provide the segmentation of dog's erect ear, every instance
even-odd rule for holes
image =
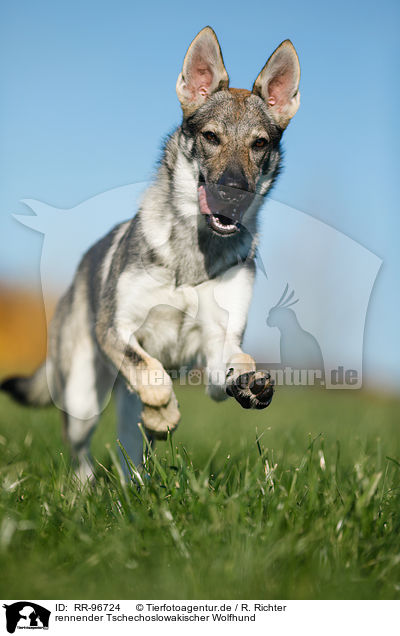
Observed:
[[[267,104],[271,114],[277,123],[282,129],[286,128],[290,120],[298,110],[300,103],[299,83],[300,79],[300,67],[298,57],[295,49],[290,40],[284,40],[270,57],[255,81],[253,87],[252,92],[262,98]]]
[[[227,88],[229,84],[229,78],[225,68],[218,40],[212,28],[208,26],[201,30],[192,42],[187,52],[183,63],[183,67],[176,84],[176,90],[185,118],[191,114],[204,103],[207,98],[217,91]]]

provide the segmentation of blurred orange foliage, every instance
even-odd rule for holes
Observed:
[[[16,373],[30,374],[46,356],[46,350],[47,328],[45,310],[42,296],[20,288],[14,289],[0,285],[0,376]]]

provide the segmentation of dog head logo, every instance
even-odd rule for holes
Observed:
[[[9,605],[5,604],[3,606],[6,612],[6,626],[8,633],[13,634],[17,628],[22,629],[48,629],[50,616],[51,612],[45,608],[37,604],[30,601],[21,601]]]

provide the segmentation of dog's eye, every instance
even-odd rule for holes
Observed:
[[[220,142],[218,137],[214,132],[210,131],[206,131],[202,133],[203,137],[210,143],[215,144],[213,145],[218,145]]]
[[[261,149],[265,148],[268,142],[267,139],[263,138],[259,138],[255,140],[252,145],[254,149]]]

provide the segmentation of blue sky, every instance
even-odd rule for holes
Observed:
[[[166,3],[97,2],[5,0],[0,7],[0,280],[19,281],[39,289],[40,236],[19,225],[9,214],[27,211],[19,201],[24,198],[39,199],[57,207],[70,207],[108,189],[150,178],[162,137],[180,122],[180,111],[174,88],[186,48],[198,30],[209,23],[218,34],[232,86],[249,87],[274,48],[288,36],[296,46],[302,67],[300,110],[284,135],[285,169],[273,194],[273,198],[314,216],[360,243],[384,260],[371,299],[365,334],[365,365],[367,373],[393,383],[400,381],[400,362],[398,336],[400,250],[397,245],[400,232],[398,160],[399,47],[400,7],[399,2],[253,2],[202,2],[198,4],[174,1]]]

